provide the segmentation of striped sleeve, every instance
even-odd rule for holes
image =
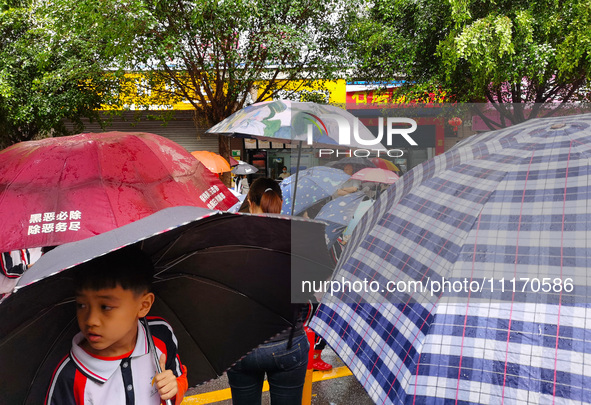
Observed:
[[[175,399],[175,405],[179,405],[183,399],[184,395],[188,388],[187,371],[186,367],[182,365],[178,351],[178,342],[171,327],[164,319],[155,317],[147,317],[151,332],[154,338],[154,343],[159,350],[166,354],[166,369],[172,370],[177,379],[178,392]]]
[[[87,380],[85,376],[78,371],[68,355],[57,367],[51,381],[45,401],[45,405],[75,405],[84,403],[84,389]]]
[[[2,252],[0,255],[0,270],[3,275],[8,278],[17,278],[21,276],[27,268],[30,263],[30,257],[29,253],[27,249],[22,249],[20,250],[15,250],[8,252]]]

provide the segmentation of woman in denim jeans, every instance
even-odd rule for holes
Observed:
[[[301,405],[302,395],[308,360],[309,343],[303,328],[302,305],[294,306],[294,313],[297,320],[294,327],[277,336],[267,343],[260,346],[240,361],[227,372],[234,405],[260,405],[264,379],[266,374],[270,389],[271,405]],[[282,201],[281,190],[277,182],[269,178],[259,178],[252,183],[247,198],[250,212],[258,214],[263,213],[280,213]]]

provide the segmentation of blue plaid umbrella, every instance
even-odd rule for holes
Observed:
[[[327,223],[325,231],[328,247],[331,247],[342,233],[351,221],[357,208],[364,198],[366,196],[364,192],[359,191],[357,192],[348,194],[337,198],[324,205],[315,218],[316,220],[320,220]]]
[[[295,183],[296,175],[292,175],[282,181],[280,185],[282,190],[283,199],[282,210],[282,214],[291,215],[297,215],[301,214],[307,209],[327,198],[337,191],[339,187],[349,179],[350,175],[339,169],[322,166],[317,166],[299,172],[299,177],[297,185],[296,203],[292,214],[292,208],[293,184]]]
[[[587,273],[591,263],[591,115],[532,120],[506,129],[474,136],[408,172],[392,185],[368,211],[353,233],[335,271],[331,291],[326,293],[311,325],[349,366],[376,404],[541,404],[587,403],[591,401],[591,315]]]

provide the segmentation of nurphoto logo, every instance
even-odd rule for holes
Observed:
[[[365,139],[360,135],[359,128],[359,118],[355,117],[353,120],[353,128],[351,128],[350,122],[345,117],[335,114],[314,115],[306,112],[310,117],[311,123],[307,125],[307,129],[306,140],[308,145],[312,145],[314,141],[313,132],[313,127],[316,126],[320,132],[328,133],[327,124],[333,121],[338,126],[338,146],[356,147],[347,150],[331,149],[319,149],[319,157],[332,155],[343,156],[370,157],[373,153],[378,157],[382,154],[392,157],[402,157],[404,152],[400,149],[387,149],[383,146],[382,142],[385,132],[386,139],[386,143],[390,148],[394,143],[394,136],[401,136],[411,146],[418,146],[417,142],[409,135],[417,129],[417,125],[416,121],[410,118],[398,117],[387,117],[384,126],[384,117],[379,117],[378,122],[378,136],[371,139]]]

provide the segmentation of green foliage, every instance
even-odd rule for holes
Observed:
[[[342,45],[348,18],[354,8],[347,0],[153,0],[56,0],[47,5],[47,10],[65,29],[56,34],[81,36],[91,45],[103,43],[109,45],[114,69],[140,72],[148,77],[147,81],[159,79],[172,84],[165,91],[179,95],[191,102],[201,120],[209,124],[216,123],[242,107],[249,101],[264,101],[285,87],[288,80],[304,79],[303,83],[318,78],[332,78],[342,67],[347,50]],[[335,10],[340,10],[339,17],[335,18]]]
[[[591,10],[588,0],[540,0],[536,1],[514,0],[376,0],[363,19],[350,32],[355,54],[360,62],[357,74],[362,77],[378,79],[406,78],[409,87],[436,87],[454,95],[454,101],[479,103],[491,102],[508,119],[515,123],[540,115],[540,105],[559,102],[565,104],[575,101],[589,101],[588,85],[591,72]],[[530,105],[530,115],[524,115],[524,104]],[[512,103],[511,110],[502,105]]]
[[[82,130],[81,117],[96,118],[100,102],[109,91],[111,85],[110,81],[102,79],[102,66],[94,62],[95,55],[89,50],[73,43],[67,45],[51,37],[53,29],[51,22],[42,18],[34,8],[22,7],[22,2],[13,2],[13,4],[4,3],[0,16],[0,148],[19,142],[49,135],[60,135],[68,133],[64,124],[65,118],[75,122],[75,130]]]

